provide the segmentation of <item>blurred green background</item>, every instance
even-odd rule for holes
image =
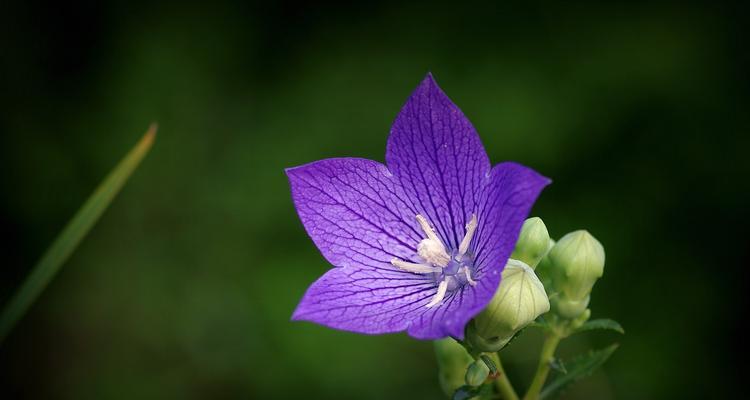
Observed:
[[[390,124],[408,95],[429,70],[477,127],[493,163],[515,159],[554,179],[534,208],[556,238],[573,229],[588,228],[608,250],[605,274],[592,293],[593,317],[613,317],[625,326],[626,336],[594,332],[563,343],[563,356],[618,340],[622,345],[602,371],[568,392],[566,398],[630,399],[723,397],[734,394],[742,355],[733,349],[750,256],[746,228],[748,221],[748,54],[742,48],[747,31],[745,6],[710,3],[537,3],[525,5],[456,2],[443,6],[429,2],[332,5],[218,0],[204,5],[118,1],[85,4],[28,2],[0,5],[0,218],[2,261],[0,300],[6,301],[38,257],[93,189],[155,119],[161,127],[152,152],[43,296],[0,348],[2,390],[10,398],[111,399],[233,399],[238,398],[441,399],[431,342],[418,342],[402,334],[367,337],[288,320],[306,287],[329,267],[304,232],[291,204],[284,168],[328,157],[359,156],[382,161]],[[504,352],[506,369],[518,387],[527,385],[539,352],[540,334],[529,331]]]

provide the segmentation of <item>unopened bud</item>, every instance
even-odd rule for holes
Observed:
[[[536,319],[540,315],[549,311],[550,306],[549,301],[543,286],[530,267],[521,261],[510,258],[502,274],[502,279],[498,289],[487,307],[475,318],[473,323],[467,331],[467,339],[481,351],[498,351],[508,343],[517,332]]]
[[[471,364],[466,371],[465,377],[465,381],[467,385],[476,387],[482,385],[488,377],[490,372],[489,368],[483,360],[479,359]]]
[[[534,269],[547,252],[549,248],[550,239],[548,231],[543,221],[539,217],[534,217],[526,220],[523,225],[517,242],[511,258],[522,261]]]
[[[587,298],[596,280],[602,276],[605,260],[604,247],[590,234],[585,229],[569,233],[561,238],[550,251],[549,257],[553,270],[553,285],[560,295],[568,299],[580,302]]]

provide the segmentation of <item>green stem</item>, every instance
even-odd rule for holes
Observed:
[[[496,366],[499,373],[499,377],[495,381],[495,386],[501,396],[502,399],[507,400],[519,400],[518,395],[517,395],[502,366],[498,353],[491,353],[491,357]]]
[[[152,146],[156,132],[156,125],[152,124],[148,131],[131,151],[127,154],[87,200],[56,238],[37,263],[0,313],[0,344],[43,291],[93,226],[117,194]]]
[[[554,353],[561,339],[557,332],[550,332],[547,336],[543,345],[537,370],[532,382],[523,399],[526,400],[538,400],[542,388],[545,382],[554,359]]]

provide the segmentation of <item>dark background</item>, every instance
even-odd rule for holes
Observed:
[[[0,2],[0,215],[2,261],[0,300],[6,300],[67,220],[154,119],[161,125],[153,151],[62,271],[0,349],[3,397],[81,399],[387,398],[440,399],[431,344],[400,335],[367,337],[288,320],[305,288],[329,267],[303,231],[292,206],[283,169],[326,157],[359,156],[382,161],[389,127],[404,100],[429,70],[475,125],[494,163],[510,159],[529,165],[554,180],[532,211],[544,219],[555,239],[574,229],[587,228],[606,246],[605,275],[592,292],[592,316],[618,319],[628,334],[590,333],[562,343],[563,356],[618,340],[622,345],[602,371],[567,393],[567,398],[634,399],[723,397],[734,394],[744,355],[735,337],[747,275],[749,83],[745,7],[713,3],[536,3],[528,6],[455,2],[448,5],[392,3],[345,5],[216,1],[201,6],[113,1],[88,4]],[[503,353],[511,378],[520,389],[528,383],[539,351],[540,335],[530,331]]]

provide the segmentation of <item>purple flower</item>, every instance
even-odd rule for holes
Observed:
[[[539,193],[551,181],[528,168],[510,161],[492,167],[478,135],[471,123],[428,74],[404,105],[392,126],[386,152],[386,165],[362,158],[326,159],[287,170],[294,204],[305,229],[326,259],[335,266],[309,287],[291,319],[312,321],[332,328],[368,334],[378,334],[405,331],[417,339],[436,339],[448,336],[463,338],[465,324],[486,306],[498,287],[504,267],[513,249],[523,222]]]

